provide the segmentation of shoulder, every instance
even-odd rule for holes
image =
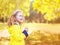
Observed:
[[[10,29],[14,29],[19,28],[21,27],[18,25],[13,25],[11,26],[6,28]]]

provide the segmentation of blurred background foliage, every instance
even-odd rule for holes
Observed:
[[[60,23],[60,19],[59,21],[60,17],[60,3],[59,5],[60,1],[60,0],[0,0],[0,21],[3,21],[1,22],[6,21],[7,21],[8,17],[9,18],[13,11],[17,10],[15,9],[19,9],[23,10],[23,15],[25,16],[26,22],[40,22],[51,23],[49,22],[54,23]]]

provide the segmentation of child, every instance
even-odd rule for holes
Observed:
[[[8,23],[8,30],[10,34],[10,44],[8,45],[25,45],[25,41],[24,40],[28,35],[27,30],[28,32],[28,28],[25,28],[23,32],[22,31],[21,27],[24,21],[24,19],[23,14],[21,10],[16,10],[11,16],[8,20],[7,25]]]

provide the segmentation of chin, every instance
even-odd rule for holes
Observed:
[[[21,23],[23,23],[23,21],[18,21]]]

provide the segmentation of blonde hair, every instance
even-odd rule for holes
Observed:
[[[22,14],[22,11],[21,10],[18,10],[14,11],[12,15],[10,17],[7,22],[8,27],[9,26],[13,25],[16,20],[15,17],[17,14],[17,13],[21,12]]]

